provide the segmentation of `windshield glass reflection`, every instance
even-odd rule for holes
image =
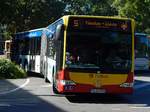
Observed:
[[[73,32],[69,33],[67,38],[66,53],[66,66],[69,68],[76,68],[85,69],[87,68],[101,70],[127,70],[131,69],[131,35],[129,34],[119,32],[105,31],[101,31],[97,32],[93,32],[92,34],[87,32]]]

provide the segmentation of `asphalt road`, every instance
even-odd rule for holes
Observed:
[[[61,95],[54,95],[51,88],[51,84],[47,83],[45,83],[43,79],[39,77],[31,76],[25,79],[16,79],[4,80],[0,80],[0,112],[150,112],[150,74],[146,74],[145,76],[141,75],[135,77],[134,94],[130,95],[82,95],[78,96],[68,95],[67,96]]]

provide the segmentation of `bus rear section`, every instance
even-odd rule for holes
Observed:
[[[39,29],[35,29],[23,32],[19,32],[13,35],[11,52],[11,60],[16,62],[18,64],[24,69],[25,69],[25,71],[31,72],[40,73],[40,58],[41,38],[42,32],[44,28],[37,28]]]
[[[64,33],[63,39],[59,39],[64,47],[63,47],[61,51],[56,51],[56,55],[60,53],[63,58],[56,56],[56,76],[54,76],[54,80],[55,80],[53,84],[55,89],[60,93],[107,93],[122,94],[126,93],[128,94],[133,92],[133,87],[134,65],[134,21],[130,19],[124,19],[104,17],[82,16],[68,16],[63,18],[68,22],[64,23],[65,28],[63,33]]]

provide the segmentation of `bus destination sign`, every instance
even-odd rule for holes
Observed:
[[[107,19],[103,18],[99,18],[101,19],[95,18],[70,18],[69,22],[68,29],[72,29],[76,30],[78,29],[80,30],[87,29],[91,30],[89,29],[109,29],[107,30],[111,29],[109,30],[126,31],[124,32],[130,31],[131,27],[131,21],[127,20],[113,19],[105,18]]]

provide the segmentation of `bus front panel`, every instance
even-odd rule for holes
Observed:
[[[65,57],[66,55],[65,62],[65,68],[58,73],[57,87],[59,92],[63,93],[67,92],[88,93],[132,93],[133,89],[133,67],[133,42],[132,37],[133,39],[131,28],[131,21],[127,20],[122,20],[103,18],[70,18],[68,25],[67,34],[65,44],[66,44]]]

